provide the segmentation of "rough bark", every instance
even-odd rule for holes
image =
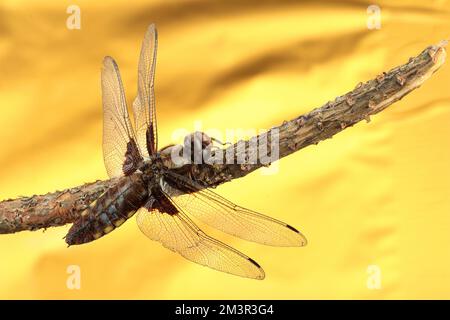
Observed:
[[[64,225],[76,221],[79,217],[82,211],[86,209],[88,205],[115,183],[116,179],[102,181],[98,181],[69,189],[43,195],[36,195],[29,197],[23,197],[15,199],[11,199],[0,202],[0,234],[8,233],[12,233],[25,230],[34,230],[51,227]]]
[[[279,143],[279,159],[307,146],[329,138],[341,131],[352,126],[362,120],[370,121],[370,116],[380,112],[420,86],[425,81],[444,63],[446,55],[445,48],[447,42],[443,41],[437,45],[428,47],[417,56],[409,59],[408,63],[381,74],[374,79],[367,82],[358,84],[355,89],[322,106],[270,130],[266,133],[253,138],[263,148],[270,148],[271,139],[277,139]],[[25,230],[33,230],[72,223],[77,220],[83,210],[107,189],[114,184],[116,179],[100,181],[66,190],[39,196],[26,197],[0,202],[0,233],[12,233]],[[232,145],[223,151],[221,164],[205,165],[195,165],[194,170],[190,172],[191,177],[204,182],[206,186],[214,187],[225,182],[244,176],[267,164],[260,161],[253,163],[240,163],[239,159],[252,159],[253,153],[258,152],[253,148],[249,148],[250,140]]]
[[[408,63],[397,67],[387,72],[383,72],[375,78],[364,83],[360,83],[351,91],[322,106],[272,129],[265,133],[253,138],[257,140],[259,145],[265,149],[270,150],[271,137],[275,137],[279,142],[279,159],[310,145],[332,137],[337,133],[363,120],[370,121],[370,116],[379,113],[415,89],[419,87],[436,71],[445,63],[446,54],[445,47],[448,41],[442,41],[437,45],[428,47],[417,56],[409,59]],[[215,164],[212,170],[198,168],[196,176],[203,181],[207,181],[209,186],[216,186],[227,181],[244,176],[266,164],[260,163],[239,165],[237,159],[252,159],[252,152],[255,152],[255,148],[248,147],[249,143],[247,139],[245,149],[238,147],[239,143],[230,146],[224,153],[223,165]],[[226,164],[226,152],[234,155],[234,165]]]

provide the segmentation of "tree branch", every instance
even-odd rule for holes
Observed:
[[[279,141],[279,159],[310,145],[332,137],[337,133],[363,120],[370,121],[370,116],[380,112],[423,84],[436,71],[445,63],[446,54],[445,47],[448,41],[442,41],[437,45],[428,47],[417,56],[409,59],[408,63],[397,67],[387,72],[383,72],[374,79],[357,85],[355,89],[322,106],[270,130],[253,138],[258,141],[258,145],[270,150],[271,136]],[[231,146],[224,151],[223,160],[223,165],[215,164],[212,171],[199,168],[194,177],[203,181],[207,181],[208,186],[216,186],[225,182],[244,176],[265,165],[262,163],[238,165],[238,159],[252,159],[252,153],[258,151],[250,147],[247,139],[245,148],[240,148],[238,143]],[[226,154],[234,154],[234,164],[226,164]]]
[[[362,120],[370,121],[370,116],[380,112],[420,86],[445,62],[446,53],[444,48],[448,42],[444,41],[437,45],[428,47],[417,56],[411,59],[405,64],[388,71],[365,83],[358,84],[355,89],[327,104],[308,113],[271,129],[266,133],[253,138],[261,146],[270,149],[271,141],[277,139],[279,143],[279,159],[307,146],[329,138],[341,131],[352,126]],[[25,230],[33,230],[62,225],[76,221],[88,205],[115,183],[115,179],[92,183],[66,190],[39,196],[25,197],[0,202],[0,233],[12,233]],[[204,165],[194,165],[190,173],[191,177],[199,181],[203,181],[206,187],[214,187],[230,180],[242,177],[267,164],[259,162],[239,164],[239,159],[252,159],[253,153],[258,151],[249,147],[251,139],[244,142],[245,148],[241,148],[242,144],[238,142],[223,151],[222,164]],[[233,160],[227,162],[227,155]]]
[[[78,219],[82,211],[86,209],[92,201],[96,199],[110,187],[115,183],[115,179],[103,181],[98,181],[69,189],[58,191],[44,195],[36,195],[29,197],[23,197],[15,199],[11,199],[0,202],[0,234],[11,233],[27,230],[36,230],[42,228],[54,227],[72,223]]]

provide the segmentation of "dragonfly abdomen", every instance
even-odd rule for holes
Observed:
[[[128,219],[133,216],[137,209],[143,206],[148,197],[148,192],[140,174],[136,173],[120,179],[117,184],[109,189],[95,201],[83,212],[80,220],[74,223],[66,237],[66,243],[69,245],[83,244],[97,239],[109,233],[121,225]]]

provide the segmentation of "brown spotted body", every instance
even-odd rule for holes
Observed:
[[[117,184],[106,191],[99,199],[92,203],[90,207],[83,212],[82,219],[73,224],[66,237],[66,241],[68,245],[83,244],[97,239],[107,234],[124,223],[128,219],[133,216],[136,211],[145,204],[148,197],[148,192],[141,173],[137,172],[129,176],[125,176],[121,179],[119,179]]]

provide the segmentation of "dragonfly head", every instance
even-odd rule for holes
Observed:
[[[193,164],[201,164],[207,162],[206,160],[210,157],[213,146],[213,142],[219,142],[219,141],[207,135],[206,133],[197,131],[198,132],[191,133],[185,136],[183,140],[183,144],[176,145],[172,144],[161,149],[158,154],[165,168],[169,169],[180,168],[186,165]]]
[[[200,131],[196,131],[185,136],[184,141],[184,145],[185,149],[189,144],[192,149],[197,149],[202,150],[211,146],[213,141],[213,140],[210,136],[205,133]]]
[[[203,160],[204,155],[206,150],[209,155],[212,147],[212,142],[213,142],[212,138],[203,132],[197,131],[196,132],[186,135],[184,139],[183,146],[183,155],[193,163],[197,163],[199,160]]]

